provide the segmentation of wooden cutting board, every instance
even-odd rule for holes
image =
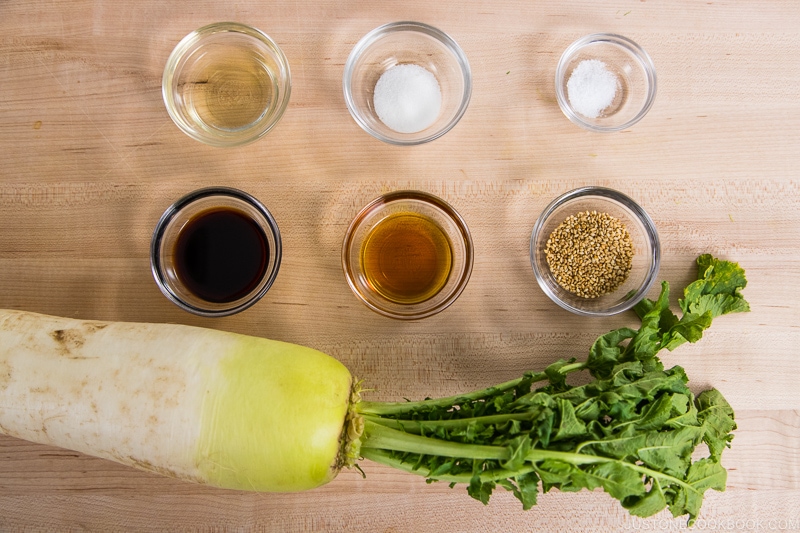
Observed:
[[[800,356],[800,61],[800,4],[792,0],[751,3],[620,1],[371,2],[361,1],[275,2],[33,1],[0,4],[0,307],[85,318],[188,323],[301,343],[333,354],[374,389],[370,399],[392,400],[452,394],[498,383],[561,358],[583,358],[597,335],[633,322],[629,315],[593,320],[569,314],[552,303],[537,286],[528,257],[530,233],[537,216],[556,195],[589,183],[616,188],[638,201],[651,214],[661,235],[663,258],[659,277],[680,288],[693,278],[695,256],[706,252],[741,263],[748,273],[751,313],[721,317],[701,342],[665,355],[665,363],[683,365],[697,390],[717,386],[734,406],[740,428],[723,461],[729,471],[728,491],[708,494],[697,529],[800,530]],[[305,494],[246,494],[189,485],[74,453],[0,437],[0,530],[61,530],[504,531],[672,530],[686,525],[666,512],[647,520],[633,518],[604,492],[548,493],[527,513],[510,494],[498,492],[486,508],[455,489],[363,461],[366,478],[349,470],[327,486]],[[265,203],[279,222],[285,253],[276,284],[259,304],[237,316],[205,320],[182,311],[162,297],[150,274],[148,244],[162,211],[184,193],[212,184],[243,188]],[[382,192],[404,188],[427,191],[448,200],[468,222],[476,251],[473,277],[457,302],[442,314],[405,324],[376,315],[357,300],[345,283],[340,262],[344,230],[361,207]],[[263,29],[282,46],[294,75],[291,102],[280,124],[262,140],[242,148],[216,149],[187,138],[170,120],[161,98],[161,75],[167,56],[182,36],[204,24],[227,19]],[[349,115],[342,96],[341,79],[345,58],[361,35],[386,22],[411,19],[429,23],[447,32],[464,48],[475,80],[469,109],[455,129],[430,144],[409,148],[385,145],[363,132]],[[618,134],[592,134],[570,123],[556,105],[553,80],[557,59],[574,39],[600,30],[632,37],[652,55],[658,74],[658,93],[653,108],[640,123]]]

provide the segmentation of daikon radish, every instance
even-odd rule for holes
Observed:
[[[22,439],[66,448],[163,474],[220,487],[266,491],[297,491],[315,487],[333,479],[340,468],[340,441],[350,401],[352,379],[348,370],[336,360],[318,351],[292,344],[188,326],[81,321],[16,311],[0,311],[0,432]]]
[[[486,504],[496,486],[512,491],[526,509],[535,504],[539,492],[603,488],[635,516],[651,516],[667,506],[674,515],[697,516],[706,489],[725,489],[726,475],[720,456],[733,438],[734,412],[720,393],[713,389],[694,395],[682,367],[664,368],[656,353],[698,340],[718,315],[750,310],[741,293],[747,281],[740,266],[705,255],[698,257],[698,279],[685,288],[679,318],[669,308],[669,290],[666,281],[657,300],[644,299],[633,308],[641,323],[639,330],[623,327],[598,337],[584,362],[557,360],[547,368],[492,387],[447,398],[397,402],[368,402],[360,399],[360,384],[341,363],[321,352],[292,344],[188,326],[84,321],[16,311],[0,311],[0,433],[82,452],[161,474],[224,488],[263,491],[298,491],[321,486],[362,457],[450,485],[466,484],[469,495]],[[580,387],[566,384],[568,373],[586,371],[593,378]],[[710,456],[698,459],[693,452],[700,443],[706,443]]]

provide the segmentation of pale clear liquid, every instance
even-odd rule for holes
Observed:
[[[263,118],[270,110],[277,94],[277,86],[275,78],[259,56],[250,50],[233,50],[227,48],[224,54],[207,51],[195,64],[183,87],[182,95],[190,116],[202,129],[234,132],[249,128]]]

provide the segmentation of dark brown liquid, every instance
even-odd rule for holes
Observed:
[[[412,212],[401,212],[389,216],[372,228],[363,245],[361,253],[362,270],[371,286],[386,298],[398,303],[410,304],[423,302],[435,296],[446,284],[452,265],[452,253],[450,241],[441,228],[427,217]]]
[[[265,275],[270,252],[266,236],[256,222],[242,212],[225,208],[204,211],[194,217],[180,230],[174,250],[175,268],[179,279],[189,291],[205,301],[216,303],[228,303],[240,299],[254,289]]]

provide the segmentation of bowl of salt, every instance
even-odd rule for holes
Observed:
[[[557,100],[562,111],[569,120],[585,129],[596,132],[616,132],[630,127],[640,121],[652,106],[656,92],[656,73],[652,59],[638,44],[623,36],[606,33],[599,33],[586,36],[572,43],[563,53],[557,66],[555,82]]]
[[[472,85],[470,66],[463,51],[452,38],[437,28],[419,22],[401,21],[383,25],[366,34],[352,49],[344,68],[343,87],[345,102],[356,123],[375,138],[393,145],[415,145],[429,142],[442,136],[456,125],[468,107]]]

